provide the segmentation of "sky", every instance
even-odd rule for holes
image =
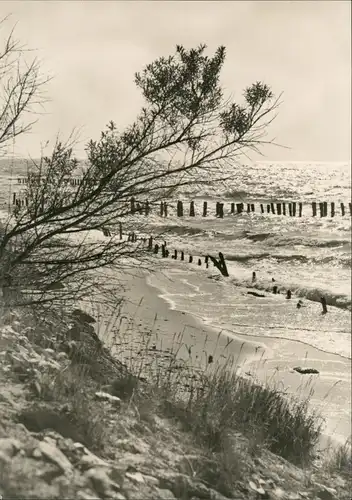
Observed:
[[[221,2],[141,1],[25,1],[0,1],[0,18],[11,14],[8,26],[17,23],[15,32],[18,38],[30,48],[35,49],[44,75],[54,76],[46,90],[50,100],[31,133],[18,139],[15,148],[16,155],[38,157],[45,141],[53,141],[58,134],[65,140],[74,128],[80,130],[77,155],[84,156],[84,146],[89,139],[97,139],[107,123],[113,119],[121,129],[133,121],[144,102],[134,83],[134,74],[156,58],[173,54],[177,43],[189,48],[205,43],[212,54],[219,45],[226,45],[227,55],[221,78],[224,88],[239,100],[245,87],[258,80],[263,81],[271,86],[275,94],[283,93],[283,100],[278,116],[268,131],[268,137],[290,149],[265,146],[263,152],[267,161],[303,161],[342,162],[351,160],[351,5],[349,1],[233,1]],[[6,30],[4,26],[0,32],[2,43]],[[252,155],[253,161],[260,158],[256,155]]]

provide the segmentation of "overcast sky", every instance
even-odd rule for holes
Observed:
[[[65,138],[74,127],[81,127],[82,151],[84,142],[91,138],[97,138],[107,122],[112,119],[121,127],[134,120],[142,102],[140,95],[134,84],[134,73],[159,56],[173,54],[176,43],[191,47],[205,42],[212,53],[220,44],[227,47],[227,57],[223,71],[222,81],[227,90],[240,97],[243,87],[261,79],[269,84],[276,93],[284,92],[284,100],[279,116],[271,127],[270,136],[292,149],[286,150],[269,147],[263,151],[267,160],[306,161],[346,161],[351,159],[351,12],[349,1],[267,1],[189,2],[58,1],[0,1],[0,16],[12,13],[11,22],[17,22],[16,35],[30,47],[38,49],[43,71],[55,75],[47,90],[51,100],[47,107],[47,115],[41,117],[31,134],[18,141],[17,151],[24,155],[38,156],[41,142],[53,139],[59,131]]]

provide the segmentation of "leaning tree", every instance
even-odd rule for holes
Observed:
[[[238,157],[251,151],[259,151],[262,145],[269,142],[266,138],[267,128],[275,116],[280,101],[266,84],[259,82],[252,84],[244,90],[241,103],[237,103],[225,96],[220,81],[220,75],[225,59],[225,47],[220,46],[212,57],[206,55],[206,45],[188,50],[182,46],[177,46],[174,55],[157,59],[135,75],[135,83],[142,93],[145,103],[135,121],[121,132],[115,123],[111,121],[98,140],[91,140],[86,147],[86,159],[82,165],[74,156],[72,145],[57,141],[51,154],[32,164],[27,187],[28,206],[18,206],[7,222],[0,245],[1,269],[11,289],[18,287],[32,291],[22,295],[24,303],[51,304],[53,300],[74,300],[92,292],[92,282],[97,287],[95,269],[110,269],[121,266],[125,256],[141,257],[142,248],[118,237],[118,225],[131,211],[131,198],[149,202],[151,206],[175,193],[180,187],[205,182],[224,182],[235,173]],[[94,230],[107,229],[108,236],[93,239]],[[80,170],[81,180],[79,185],[72,187],[70,180]]]

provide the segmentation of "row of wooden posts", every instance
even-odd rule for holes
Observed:
[[[266,204],[260,203],[260,214],[268,213],[286,216],[287,215],[295,217],[297,214],[300,218],[303,213],[303,202],[279,203],[275,203],[271,202]],[[230,214],[252,213],[255,212],[255,204],[251,203],[234,203],[232,202],[230,206]],[[150,208],[148,201],[141,204],[137,202],[132,197],[131,202],[131,214],[142,213],[149,216]],[[312,202],[312,217],[317,216],[318,206],[320,217],[327,217],[329,210],[328,202]],[[224,218],[224,203],[217,202],[215,214],[217,218]],[[160,217],[168,217],[168,206],[166,202],[160,202]],[[178,200],[176,209],[178,217],[183,217],[185,213],[183,201]],[[195,203],[191,200],[189,207],[189,217],[196,217]],[[203,201],[202,216],[205,217],[208,215],[208,201]],[[335,202],[330,202],[330,214],[332,218],[336,215],[336,206]],[[345,205],[342,201],[340,204],[341,215],[344,216],[346,212]],[[349,210],[351,216],[352,210],[351,203],[349,203]]]
[[[286,216],[287,215],[295,217],[297,216],[301,217],[303,212],[303,206],[302,202],[293,202],[289,203],[276,203],[260,204],[260,210],[261,214],[268,213]],[[330,214],[332,218],[336,215],[336,204],[333,202],[330,203],[330,208],[327,202],[312,202],[312,216],[316,217],[318,213],[318,207],[320,217],[326,217]],[[230,214],[252,213],[255,212],[255,204],[233,203],[230,204]],[[148,215],[152,212],[148,200],[142,203],[136,202],[133,197],[131,200],[131,213],[134,214],[138,213]],[[13,205],[18,206],[28,206],[28,198],[18,198],[16,193],[13,193]],[[217,202],[215,214],[217,218],[224,218],[224,203]],[[160,217],[168,217],[168,204],[165,202],[160,202]],[[182,201],[177,201],[177,217],[184,217],[184,205]],[[195,202],[191,201],[189,207],[189,217],[196,217]],[[205,217],[208,215],[208,201],[203,202],[202,216]],[[341,202],[340,207],[341,215],[345,217],[346,211],[345,204]],[[351,203],[349,203],[349,212],[352,216],[352,210]]]
[[[160,249],[160,254],[162,258],[167,258],[171,255],[165,241],[160,245],[158,243],[154,243],[152,235],[148,238],[142,237],[143,243],[148,245],[148,251],[153,252],[153,254],[158,255]],[[223,276],[229,277],[229,275],[225,259],[223,254],[220,251],[218,259],[210,255],[203,255],[204,263],[208,270],[210,260],[213,264],[215,268],[216,266]],[[177,260],[179,255],[181,261],[187,261],[184,251],[179,252],[175,248],[171,257],[172,259]],[[326,314],[328,312],[326,299],[322,296],[320,300],[322,307],[322,314]],[[137,235],[133,232],[128,234],[128,242],[137,242]],[[256,296],[263,297],[265,296],[257,292],[250,291],[246,293]],[[275,284],[272,289],[272,293],[276,294],[280,293],[277,285]],[[292,299],[292,294],[291,290],[286,290],[286,299]],[[252,274],[252,283],[256,282],[257,277],[255,270]],[[188,262],[191,263],[196,262],[191,254],[188,257]],[[198,257],[197,262],[198,266],[202,266],[203,262],[201,257]],[[302,300],[299,300],[297,304],[298,309],[302,307]],[[122,225],[120,222],[120,239],[122,239]],[[107,229],[108,233],[103,232],[107,236],[111,236],[111,234]],[[274,277],[271,281],[275,282]]]
[[[160,249],[160,254],[162,258],[167,258],[170,256],[170,252],[165,241],[161,244],[153,242],[153,237],[151,236],[148,238],[142,238],[143,243],[148,245],[148,251],[152,252],[156,255],[158,255]],[[209,260],[213,263],[214,267],[217,267],[223,276],[228,277],[229,275],[226,263],[223,254],[219,251],[219,259],[209,255],[204,256],[204,263],[207,269],[209,266]],[[185,255],[184,251],[177,252],[179,251],[175,248],[171,257],[172,259],[177,260],[179,255],[181,261],[185,261]],[[137,242],[137,235],[133,232],[128,234],[128,241],[133,243]],[[193,263],[194,261],[193,255],[188,255],[188,263]],[[112,236],[108,229],[103,230],[105,236]],[[199,267],[203,264],[202,260],[199,256],[197,262]],[[122,225],[120,222],[120,239],[122,239]]]
[[[206,268],[209,268],[209,262],[210,260],[213,264],[215,268],[216,266],[223,276],[229,277],[229,275],[225,259],[222,253],[220,251],[218,259],[210,255],[203,256]],[[143,238],[144,243],[148,242],[148,250],[157,255],[161,249],[161,258],[168,258],[170,254],[165,241],[162,245],[157,244],[153,244],[153,237],[151,236],[148,238]],[[179,255],[181,261],[186,261],[184,251],[178,252],[175,248],[173,255],[171,255],[171,259],[177,260]],[[325,297],[321,297],[322,310],[322,314],[326,314],[328,312],[327,307],[327,303]],[[128,234],[128,241],[135,242],[137,241],[137,236],[133,233]],[[246,293],[256,296],[265,297],[261,293],[250,291]],[[272,294],[278,294],[279,290],[277,285],[274,285],[272,289]],[[291,290],[287,290],[286,295],[286,299],[292,299],[292,294]],[[203,266],[202,258],[198,257],[197,266]],[[189,264],[194,262],[193,256],[189,254],[188,260]],[[256,272],[252,272],[252,282],[256,282]],[[302,302],[300,299],[297,305],[298,309],[302,307]],[[271,281],[275,282],[274,277]]]
[[[70,186],[76,186],[81,184],[82,180],[80,177],[74,177],[69,179],[68,178]],[[18,183],[19,184],[28,184],[29,180],[29,177],[20,177],[17,179]],[[45,177],[35,176],[33,176],[32,179],[35,179],[36,182],[45,182]]]

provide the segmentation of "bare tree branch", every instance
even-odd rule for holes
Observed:
[[[6,148],[9,141],[22,134],[29,132],[34,124],[38,120],[28,119],[25,115],[33,116],[43,109],[43,106],[46,101],[44,90],[46,85],[51,78],[42,76],[38,59],[34,58],[29,62],[25,57],[28,49],[17,40],[14,34],[15,26],[10,31],[5,40],[3,48],[0,52],[0,151],[6,152]],[[4,29],[9,17],[9,15],[0,22],[0,30]]]

